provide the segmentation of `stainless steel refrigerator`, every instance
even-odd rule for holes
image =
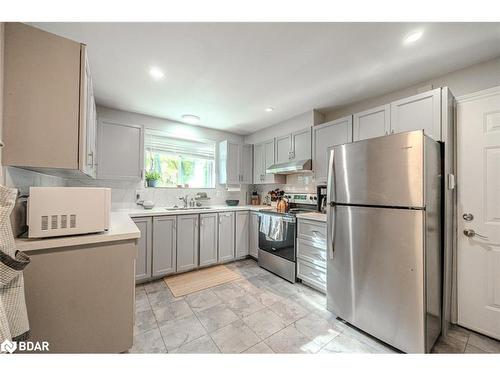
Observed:
[[[369,334],[404,352],[415,353],[429,352],[441,331],[441,261],[442,257],[441,230],[441,157],[440,144],[425,136],[423,131],[413,131],[336,146],[330,153],[327,191],[328,197],[327,221],[328,227],[327,306],[336,315]]]

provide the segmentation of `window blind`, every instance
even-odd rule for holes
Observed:
[[[168,154],[188,156],[196,158],[215,160],[215,142],[207,141],[196,141],[173,137],[159,131],[145,129],[145,149],[149,151],[166,153]]]

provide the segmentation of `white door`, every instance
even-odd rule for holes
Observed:
[[[286,136],[277,137],[275,143],[276,151],[275,160],[276,164],[285,163],[289,161],[291,154],[291,136],[289,135],[284,135]]]
[[[391,133],[397,133],[415,130],[423,129],[426,134],[437,141],[441,141],[441,88],[433,90],[402,99],[391,103]]]
[[[458,191],[458,255],[457,259],[458,293],[458,323],[463,326],[495,338],[500,339],[500,86],[457,100],[457,107]]]
[[[311,159],[311,127],[297,132],[292,133],[292,151],[290,159],[295,160],[304,160]]]
[[[353,115],[353,140],[355,141],[377,137],[389,134],[390,128],[390,105],[388,104],[382,106],[370,109]]]

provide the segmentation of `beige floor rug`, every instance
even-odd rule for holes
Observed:
[[[170,276],[163,279],[175,297],[180,297],[195,292],[240,279],[241,276],[223,265],[216,266],[177,275]]]

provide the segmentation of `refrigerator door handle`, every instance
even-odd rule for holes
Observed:
[[[335,232],[335,192],[335,180],[334,157],[334,148],[330,152],[328,173],[327,192],[328,199],[327,206],[327,247],[330,259],[333,259],[334,248]]]
[[[332,201],[328,206],[327,227],[327,246],[330,259],[333,259],[334,250],[335,234],[336,223],[335,222],[336,215],[335,214],[335,205]]]

